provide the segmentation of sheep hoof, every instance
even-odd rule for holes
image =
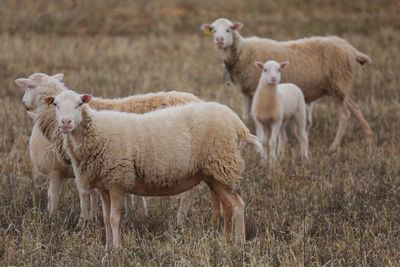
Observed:
[[[339,147],[339,145],[334,143],[332,143],[328,150],[328,152],[332,154],[333,153],[337,151]]]
[[[79,220],[75,228],[75,229],[80,230],[81,230],[85,229],[88,225],[88,220],[82,219],[84,218],[79,218]]]

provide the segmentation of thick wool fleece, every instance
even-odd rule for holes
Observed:
[[[119,188],[122,192],[139,193],[135,189],[135,184],[139,181],[158,188],[174,186],[195,175],[202,175],[214,179],[231,188],[240,178],[243,165],[239,147],[242,142],[253,138],[248,129],[235,113],[226,106],[215,103],[195,103],[155,111],[141,115],[109,111],[94,111],[85,106],[82,110],[82,126],[81,142],[76,148],[70,134],[65,140],[64,146],[72,160],[75,170],[79,175],[84,187]]]
[[[112,110],[136,113],[145,113],[160,108],[193,102],[201,102],[201,100],[192,94],[188,93],[171,91],[172,92],[166,92],[152,93],[115,99],[111,99],[93,98],[90,103],[91,107],[97,110]],[[37,116],[36,121],[39,128],[48,142],[48,146],[42,146],[43,154],[48,153],[48,148],[51,148],[55,153],[59,161],[68,166],[70,163],[69,159],[63,148],[63,139],[61,134],[58,130],[57,124],[55,116],[55,111],[53,105],[42,105],[37,112]],[[34,138],[43,138],[39,135]],[[43,143],[43,139],[39,141]]]
[[[353,75],[356,65],[370,62],[370,58],[366,55],[360,52],[345,40],[341,38],[333,36],[327,37],[314,37],[301,39],[293,41],[281,42],[256,37],[246,38],[241,37],[239,33],[235,31],[234,41],[233,45],[224,52],[222,54],[226,69],[230,74],[231,79],[243,94],[253,96],[261,73],[254,65],[255,60],[265,62],[269,60],[275,60],[280,62],[289,60],[290,64],[282,75],[282,83],[293,83],[297,85],[301,88],[308,103],[313,101],[325,95],[330,95],[343,99],[348,93],[351,87]]]

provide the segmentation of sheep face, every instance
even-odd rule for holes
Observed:
[[[24,89],[24,94],[22,99],[22,103],[28,111],[35,110],[40,103],[44,95],[49,95],[49,86],[56,81],[61,81],[64,75],[60,73],[55,75],[51,76],[41,73],[35,73],[26,78],[19,78],[15,80],[15,83]]]
[[[218,49],[225,49],[229,47],[233,44],[234,40],[234,31],[239,30],[243,27],[243,24],[239,22],[232,22],[229,20],[224,18],[220,18],[215,21],[211,24],[204,24],[200,27],[205,34],[212,34],[214,43]]]
[[[56,118],[58,125],[59,130],[64,134],[67,134],[73,131],[82,121],[82,105],[89,102],[93,96],[85,94],[81,95],[69,90],[63,92],[56,97],[48,96],[44,98],[45,102],[49,104],[53,104],[56,108]]]
[[[289,63],[287,62],[283,62],[279,63],[273,60],[270,60],[265,63],[259,62],[255,62],[255,66],[261,70],[262,74],[260,78],[260,82],[264,84],[272,85],[276,85],[280,83],[281,77],[281,70],[285,68]]]

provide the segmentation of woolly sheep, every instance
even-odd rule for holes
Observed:
[[[57,106],[56,111],[57,122],[64,137],[64,146],[71,159],[78,186],[87,189],[95,188],[100,192],[106,228],[106,245],[107,249],[120,247],[120,217],[124,192],[146,196],[164,196],[177,194],[191,189],[202,181],[208,185],[223,206],[225,239],[230,240],[233,222],[236,243],[243,243],[245,236],[244,213],[244,203],[239,195],[234,189],[236,183],[240,180],[243,162],[240,153],[240,143],[247,142],[260,146],[257,137],[253,136],[236,114],[226,106],[215,103],[190,103],[186,105],[171,107],[144,114],[133,114],[111,111],[95,111],[82,104],[90,102],[91,95],[80,95],[72,91],[66,91],[55,97],[47,97],[46,101],[52,102]]]
[[[255,62],[256,67],[262,71],[258,86],[253,99],[251,114],[256,124],[257,136],[269,136],[269,149],[270,155],[269,159],[271,164],[276,161],[276,152],[278,143],[278,154],[282,154],[287,141],[286,130],[286,126],[292,117],[296,125],[296,135],[299,141],[301,148],[301,157],[303,162],[308,160],[308,137],[306,129],[306,106],[303,94],[300,88],[293,84],[279,84],[281,77],[281,70],[288,66],[288,62],[279,63],[272,60],[265,63],[259,62]]]
[[[73,178],[71,166],[69,160],[62,147],[62,138],[57,129],[52,113],[51,114],[47,124],[40,125],[35,124],[30,139],[30,151],[31,159],[36,169],[43,175],[49,177],[50,183],[48,197],[48,208],[50,213],[54,213],[58,205],[59,195],[63,181],[67,178]],[[190,102],[202,101],[190,93],[176,92],[167,92],[163,93],[139,95],[126,98],[118,99],[108,99],[94,98],[90,104],[97,109],[113,109],[141,113],[168,106]],[[22,100],[24,105],[27,110],[34,110],[43,105],[42,97],[48,95],[56,95],[68,89],[62,82],[63,74],[58,74],[51,76],[41,73],[36,73],[27,78],[20,78],[16,80],[17,84],[25,89],[25,93]],[[80,192],[81,212],[79,226],[83,223],[94,218],[96,214],[95,195],[89,191],[92,209],[88,213],[88,192]],[[194,196],[189,192],[185,192],[181,197],[177,218],[178,224],[182,223],[183,219],[186,215],[189,208],[190,199]],[[139,214],[146,214],[147,212],[145,199],[143,198],[138,201]],[[47,137],[44,136],[40,128],[47,133]],[[35,116],[32,112],[30,116]]]
[[[368,123],[363,116],[358,105],[348,96],[352,85],[353,75],[357,64],[363,65],[371,61],[369,57],[352,46],[345,40],[335,36],[306,38],[292,41],[280,42],[270,39],[254,37],[245,38],[240,35],[239,31],[244,25],[239,22],[233,22],[224,18],[219,18],[211,24],[204,24],[200,27],[205,33],[213,35],[213,40],[220,53],[221,58],[224,64],[224,76],[228,78],[243,95],[243,118],[248,122],[253,97],[260,76],[253,66],[254,61],[260,60],[264,62],[268,60],[287,61],[292,62],[282,77],[282,82],[288,82],[296,84],[302,89],[307,103],[310,103],[326,95],[333,97],[338,107],[339,123],[334,140],[330,146],[329,151],[335,151],[339,146],[347,126],[350,114],[349,110],[353,113],[361,125],[368,143],[372,141],[373,133]]]

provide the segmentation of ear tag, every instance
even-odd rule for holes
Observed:
[[[207,36],[211,36],[212,34],[212,32],[208,29],[204,29],[203,32],[204,35]]]

